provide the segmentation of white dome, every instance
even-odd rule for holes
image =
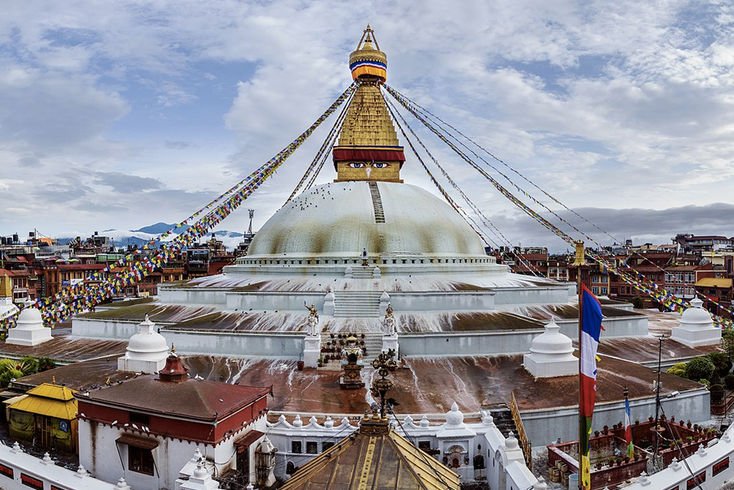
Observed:
[[[550,321],[547,325],[546,323],[544,332],[533,339],[530,348],[530,352],[536,355],[536,359],[556,357],[564,357],[573,352],[572,340],[568,337],[560,332],[560,328],[555,322],[552,317]]]
[[[690,301],[691,307],[684,311],[681,317],[680,324],[684,325],[706,327],[713,325],[713,321],[709,312],[702,308],[703,303],[699,298],[695,298]]]
[[[40,311],[34,307],[25,307],[20,313],[16,322],[16,326],[15,328],[23,330],[41,328],[43,327],[43,320]]]
[[[278,211],[262,226],[249,247],[248,256],[296,256],[335,255],[354,256],[366,249],[369,254],[396,253],[486,257],[483,245],[479,237],[447,203],[422,188],[410,184],[379,182],[372,189],[367,181],[349,181],[317,186],[295,198]]]
[[[140,325],[140,331],[131,337],[128,344],[126,357],[129,359],[156,359],[167,356],[168,348],[165,338],[154,330],[155,324],[149,320],[147,314],[145,320]]]

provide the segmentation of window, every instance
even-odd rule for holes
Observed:
[[[325,451],[333,446],[334,446],[334,442],[329,441],[327,442],[323,442],[322,445],[322,451]]]
[[[306,453],[309,454],[317,454],[318,452],[318,443],[315,441],[307,441],[306,444]]]
[[[0,465],[0,474],[1,474],[9,478],[14,479],[14,473],[12,468],[8,466],[1,464]]]
[[[292,441],[291,444],[291,452],[299,454],[302,453],[302,445],[301,441]]]
[[[150,419],[148,415],[133,412],[129,412],[129,420],[131,424],[141,425],[148,426],[150,425]]]
[[[37,478],[31,476],[21,472],[21,483],[25,486],[39,490],[43,490],[44,486],[43,481]]]
[[[686,486],[687,490],[691,490],[697,487],[701,483],[705,482],[706,480],[706,474],[705,470],[694,477],[688,480]]]
[[[727,457],[722,460],[714,464],[712,468],[712,476],[715,476],[719,474],[723,471],[729,468],[729,457]]]
[[[133,446],[128,446],[128,464],[129,470],[139,473],[153,475],[154,464],[151,450],[140,448]]]
[[[419,441],[418,444],[419,449],[423,450],[424,451],[430,451],[431,449],[431,445],[430,441]]]

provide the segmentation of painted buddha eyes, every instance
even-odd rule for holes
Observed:
[[[366,166],[371,166],[374,168],[385,168],[389,166],[389,164],[384,162],[374,162],[370,164],[366,164],[361,162],[352,162],[348,164],[352,168],[362,168]]]

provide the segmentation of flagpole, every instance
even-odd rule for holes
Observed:
[[[578,489],[583,490],[583,482],[582,443],[584,436],[584,425],[582,419],[583,388],[582,375],[582,361],[581,357],[582,343],[582,268],[585,261],[583,241],[576,241],[575,246],[576,247],[574,264],[577,268],[577,273],[578,317],[578,348],[579,352],[578,359],[579,406],[578,413],[578,463],[579,467],[578,478]]]

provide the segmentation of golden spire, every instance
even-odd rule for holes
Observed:
[[[386,80],[386,66],[387,58],[384,52],[380,51],[373,31],[368,24],[361,37],[356,50],[350,54],[350,68],[353,78],[359,80],[359,85],[351,101],[339,136],[338,143],[333,152],[334,163],[338,175],[336,181],[350,181],[359,180],[401,182],[399,173],[405,158],[388,110],[380,90],[380,84]]]

